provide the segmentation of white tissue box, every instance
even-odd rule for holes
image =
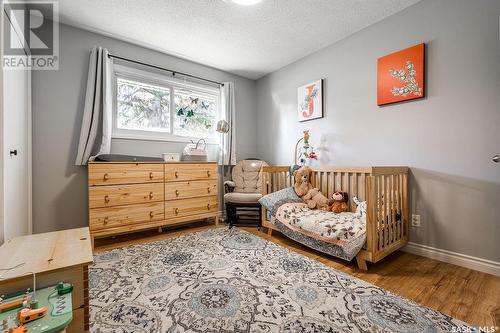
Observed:
[[[174,162],[180,161],[180,153],[163,153],[163,157],[164,161],[176,161]]]

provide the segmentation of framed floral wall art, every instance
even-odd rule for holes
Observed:
[[[298,88],[298,115],[299,121],[305,121],[324,117],[323,116],[323,107],[322,84],[322,79],[310,83]]]
[[[419,44],[379,58],[377,66],[377,104],[380,106],[393,103],[422,98],[425,97],[425,43]]]

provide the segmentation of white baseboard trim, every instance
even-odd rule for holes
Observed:
[[[414,254],[456,265],[487,273],[500,276],[500,263],[493,261],[445,250],[432,247],[411,242],[409,242],[406,246],[402,248],[403,251]]]

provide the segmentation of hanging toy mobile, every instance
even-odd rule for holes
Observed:
[[[307,160],[312,160],[318,158],[317,154],[314,150],[314,148],[309,142],[310,137],[309,130],[303,131],[303,137],[300,138],[295,145],[294,162],[290,169],[292,173],[296,170],[302,166],[306,164]],[[299,148],[299,144],[303,141],[303,145]],[[300,155],[300,160],[299,158]]]

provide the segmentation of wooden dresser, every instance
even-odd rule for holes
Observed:
[[[185,223],[196,220],[211,218],[218,224],[218,175],[216,162],[193,163],[183,162],[140,162],[136,163],[96,162],[89,162],[88,168],[89,200],[89,225],[92,238],[152,228]]]

